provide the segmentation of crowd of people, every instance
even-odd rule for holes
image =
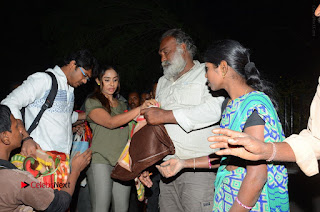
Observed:
[[[261,78],[259,70],[251,59],[248,49],[235,40],[222,40],[214,42],[204,54],[203,64],[194,58],[197,48],[189,35],[179,29],[169,29],[160,38],[159,53],[164,75],[146,91],[139,92],[133,89],[127,96],[127,103],[120,95],[120,77],[115,67],[100,64],[88,50],[80,50],[71,54],[60,64],[46,70],[55,76],[58,88],[52,106],[48,107],[47,97],[51,92],[54,79],[44,72],[38,72],[31,75],[8,95],[0,104],[0,211],[68,211],[81,172],[85,174],[89,190],[90,211],[123,212],[133,210],[172,212],[177,211],[289,211],[288,178],[287,170],[281,161],[297,162],[302,171],[311,176],[319,173],[318,161],[320,157],[319,110],[319,85],[311,106],[310,116],[307,129],[296,135],[285,138],[277,112],[277,103],[273,95],[274,91],[270,83]],[[168,155],[160,161],[144,170],[137,179],[146,186],[146,193],[142,208],[134,209],[134,204],[130,194],[137,195],[133,182],[113,179],[111,174],[130,137],[130,130],[135,119],[142,115],[149,125],[164,125],[167,132],[174,145],[175,155]],[[82,153],[78,152],[70,159],[74,134],[81,132],[86,120],[92,132],[92,141],[89,148]],[[74,107],[74,89],[92,79],[96,85],[95,90],[87,97],[83,106],[85,112],[75,112]],[[9,162],[15,149],[21,152],[15,156],[21,158],[22,169]],[[214,96],[211,91],[226,90],[227,96]],[[33,131],[29,129],[36,117],[40,117]],[[47,176],[51,176],[50,180],[55,186],[48,186]],[[314,13],[320,17],[320,4]],[[53,157],[56,163],[50,163]],[[73,127],[76,122],[81,124]],[[49,165],[55,168],[49,169]]]

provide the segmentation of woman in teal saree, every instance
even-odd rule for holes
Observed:
[[[275,108],[276,103],[272,98],[271,92],[272,90],[268,83],[260,79],[260,75],[254,64],[250,60],[250,56],[247,49],[242,46],[239,42],[231,40],[223,40],[216,43],[206,51],[205,58],[208,82],[212,90],[225,89],[230,97],[223,103],[223,112],[220,127],[234,130],[244,132],[266,142],[282,142],[284,138],[282,127]],[[250,162],[231,156],[221,158],[220,165],[215,183],[215,194],[213,211],[289,211],[289,203],[287,183],[288,179],[286,168],[280,164],[276,165],[271,163],[272,157],[267,161]]]
[[[254,63],[250,62],[250,55],[247,49],[242,46],[239,42],[231,40],[224,40],[215,43],[205,54],[206,70],[206,75],[209,87],[214,91],[222,89],[226,90],[230,98],[226,99],[222,106],[223,111],[220,126],[222,128],[226,128],[246,133],[266,142],[282,142],[284,138],[282,127],[275,108],[277,105],[273,98],[271,85],[260,78],[260,75]],[[267,161],[261,161],[253,162],[230,156],[222,158],[215,183],[215,191],[213,211],[218,212],[231,211],[231,212],[254,211],[278,212],[289,211],[289,202],[287,185],[288,181],[287,171],[284,165],[272,163],[273,156]],[[171,177],[178,173],[182,168],[216,168],[218,164],[212,164],[213,160],[211,156],[182,160],[178,158],[173,158],[164,162],[157,167],[164,177]]]

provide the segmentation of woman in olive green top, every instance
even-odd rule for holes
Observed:
[[[104,211],[109,212],[110,204],[112,200],[113,211],[118,212],[127,211],[129,206],[130,186],[123,182],[115,181],[109,176],[127,142],[129,133],[127,123],[140,114],[140,110],[150,105],[155,104],[155,100],[148,100],[141,106],[124,113],[127,108],[125,103],[115,97],[119,92],[120,85],[118,73],[111,66],[106,66],[101,68],[96,80],[98,87],[94,93],[87,99],[85,103],[87,118],[93,133],[93,137],[91,149],[92,151],[92,161],[87,173],[88,183],[91,197],[92,211]]]

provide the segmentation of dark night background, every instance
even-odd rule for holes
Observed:
[[[306,126],[311,101],[315,91],[320,73],[320,21],[314,17],[313,13],[320,0],[298,1],[280,0],[260,1],[243,1],[231,0],[227,1],[205,0],[200,1],[188,0],[181,1],[169,0],[71,0],[65,1],[61,0],[51,1],[44,0],[16,1],[1,1],[2,39],[2,71],[1,100],[7,95],[14,83],[21,82],[32,73],[52,68],[66,53],[83,48],[87,48],[91,50],[101,63],[107,63],[116,66],[121,75],[121,94],[126,98],[129,91],[151,88],[151,84],[161,76],[160,59],[158,52],[159,38],[164,31],[171,28],[180,28],[190,34],[198,48],[197,59],[201,59],[201,55],[209,44],[218,39],[236,39],[252,51],[251,59],[266,78],[275,84],[279,94],[280,110],[280,118],[285,117],[290,112],[292,119],[290,133],[299,131]],[[87,94],[92,91],[92,82],[75,89],[76,101],[77,105],[81,105]],[[309,178],[308,183],[320,182],[319,178],[314,182]],[[311,202],[302,202],[306,205],[312,206]],[[300,201],[311,201],[309,197]],[[285,118],[281,122],[288,124]],[[309,195],[314,191],[310,190]]]
[[[228,38],[237,40],[251,50],[253,60],[263,76],[274,83],[280,96],[279,101],[281,106],[287,95],[298,104],[297,114],[308,113],[309,105],[314,94],[320,70],[319,50],[320,46],[319,20],[314,17],[313,13],[316,6],[319,2],[315,0],[300,2],[290,1],[238,1],[234,0],[224,1],[205,0],[201,1],[187,0],[183,1],[161,0],[138,0],[134,1],[126,0],[90,0],[48,1],[35,0],[31,1],[1,1],[2,15],[3,55],[1,100],[9,93],[12,85],[21,82],[32,73],[54,67],[62,57],[72,51],[82,48],[87,48],[91,50],[101,63],[113,64],[121,74],[121,94],[126,98],[129,91],[134,90],[140,91],[151,88],[151,84],[161,76],[160,58],[157,52],[159,43],[159,38],[164,31],[171,28],[180,28],[190,34],[198,48],[197,59],[201,60],[201,55],[210,44],[215,40]],[[84,99],[93,89],[93,82],[75,89],[76,104],[81,105]],[[308,115],[303,120],[299,120],[299,126],[304,126]]]

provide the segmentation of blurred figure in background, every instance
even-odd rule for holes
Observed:
[[[128,107],[129,107],[128,109],[130,110],[135,108],[141,105],[140,102],[140,97],[138,92],[134,91],[133,91],[129,93],[128,98]]]

